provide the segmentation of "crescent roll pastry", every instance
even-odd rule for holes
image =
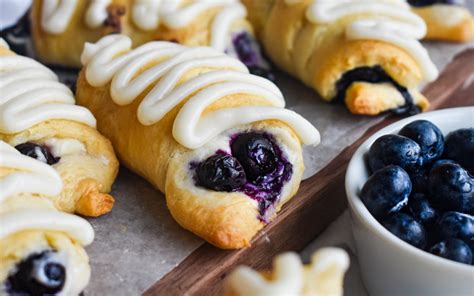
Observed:
[[[285,109],[282,94],[274,84],[263,78],[249,74],[247,68],[239,61],[208,47],[189,48],[173,43],[158,41],[145,44],[131,51],[131,39],[123,35],[108,35],[95,44],[87,43],[82,54],[83,67],[77,82],[77,102],[89,108],[97,117],[99,130],[110,138],[123,164],[146,179],[166,195],[167,205],[172,215],[180,225],[221,248],[241,248],[249,245],[252,238],[297,191],[303,172],[301,144],[318,144],[320,135],[312,125],[295,112]]]
[[[55,170],[48,165],[20,153],[15,149],[4,142],[0,140],[0,209],[0,295],[79,295],[84,289],[90,279],[90,271],[89,260],[83,246],[90,244],[94,238],[94,232],[90,224],[80,217],[58,211],[48,197],[60,194],[62,187],[61,178]]]
[[[115,200],[108,194],[118,171],[118,163],[111,145],[109,141],[95,130],[96,121],[92,114],[85,107],[76,106],[73,94],[66,86],[58,82],[57,76],[51,71],[34,60],[15,54],[9,50],[5,42],[1,42],[0,51],[0,139],[15,147],[20,152],[50,165],[60,174],[64,184],[61,194],[52,197],[55,205],[60,211],[73,212],[88,216],[98,216],[109,212],[113,206]]]
[[[31,13],[32,23],[31,30],[36,52],[40,60],[46,63],[76,67],[80,67],[80,55],[85,42],[93,42],[110,33],[119,33],[127,35],[132,39],[135,46],[143,44],[150,41],[161,40],[171,41],[190,46],[209,46],[239,58],[248,66],[252,73],[265,76],[271,75],[268,71],[269,67],[260,54],[260,50],[255,40],[251,26],[245,18],[247,13],[245,7],[237,0],[95,0],[89,1],[67,0],[39,0],[34,2]]]
[[[254,25],[261,43],[269,57],[280,67],[316,90],[327,101],[344,102],[350,111],[356,114],[375,115],[385,111],[393,111],[399,113],[415,113],[428,108],[428,102],[418,90],[422,82],[436,79],[438,72],[422,45],[417,41],[426,34],[426,27],[422,19],[410,11],[408,4],[401,0],[264,0],[243,0],[249,11],[249,19]]]
[[[474,19],[470,11],[464,6],[464,0],[408,0],[408,3],[412,6],[412,10],[421,17],[423,18],[427,25],[427,34],[424,39],[433,40],[437,40],[459,42],[465,42],[474,39]]]
[[[349,266],[349,257],[344,250],[336,248],[324,248],[313,254],[310,264],[304,266],[301,261],[298,255],[294,253],[285,253],[278,256],[274,259],[272,272],[258,272],[248,267],[242,266],[234,270],[227,278],[224,289],[224,295],[229,296],[253,296],[276,295],[289,295],[334,296],[343,295],[343,285],[344,275]]]

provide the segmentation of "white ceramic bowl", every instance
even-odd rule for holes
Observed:
[[[424,113],[401,120],[382,129],[372,136],[360,146],[351,159],[346,174],[345,184],[352,221],[352,227],[358,255],[363,280],[371,296],[372,295],[474,295],[474,267],[441,258],[419,249],[401,240],[384,228],[369,212],[359,197],[359,193],[369,176],[365,160],[365,156],[373,142],[382,135],[398,133],[401,128],[410,122],[420,119],[425,119],[432,122],[440,128],[444,135],[457,129],[469,127],[474,127],[474,107],[463,107]]]

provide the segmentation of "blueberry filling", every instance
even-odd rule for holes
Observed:
[[[272,81],[276,80],[274,76],[262,55],[259,47],[255,39],[251,35],[246,32],[241,32],[232,36],[232,42],[237,56],[249,69],[250,73],[263,77]]]
[[[404,105],[389,111],[398,115],[411,115],[421,113],[419,107],[414,104],[413,98],[406,88],[400,85],[385,72],[381,66],[376,66],[372,67],[359,67],[344,73],[340,79],[336,83],[336,95],[333,101],[339,103],[344,103],[347,89],[355,82],[382,83],[391,83],[400,93],[403,97],[405,101]]]
[[[56,252],[50,251],[46,251],[41,253],[32,255],[18,264],[15,273],[9,276],[6,282],[6,290],[9,295],[29,295],[33,296],[48,295],[54,295],[61,292],[66,280],[66,269],[57,259]]]
[[[59,162],[60,158],[54,157],[48,147],[43,145],[39,145],[34,143],[29,142],[25,142],[27,143],[20,144],[14,147],[19,151],[19,152],[27,156],[31,157],[47,164],[52,165],[58,162]]]
[[[293,171],[292,166],[283,155],[274,138],[268,134],[256,132],[246,132],[232,137],[230,143],[231,151],[231,155],[223,151],[219,151],[202,162],[197,164],[192,164],[190,168],[196,170],[196,178],[197,185],[216,191],[233,192],[242,192],[258,202],[259,206],[259,217],[263,222],[267,222],[267,214],[279,199],[284,185],[291,177]]]
[[[428,6],[436,4],[440,4],[457,5],[464,5],[465,0],[408,0],[408,2],[411,6],[420,7]]]

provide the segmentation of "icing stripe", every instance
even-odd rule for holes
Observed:
[[[41,230],[65,232],[84,246],[89,245],[94,239],[94,231],[91,225],[84,219],[74,215],[50,210],[28,209],[22,209],[6,213],[0,215],[0,238],[1,239],[18,232],[32,230]]]
[[[220,133],[232,127],[262,120],[275,119],[281,120],[293,128],[304,144],[318,144],[320,139],[319,132],[306,120],[294,112],[284,108],[284,99],[279,89],[268,80],[249,74],[245,66],[239,61],[210,48],[201,47],[189,48],[167,42],[151,42],[131,51],[131,39],[122,35],[111,35],[103,38],[95,44],[86,44],[81,60],[86,67],[85,74],[88,83],[96,87],[104,86],[111,80],[110,92],[113,101],[121,105],[129,104],[145,90],[152,87],[140,104],[137,111],[138,119],[143,125],[152,125],[160,120],[177,105],[189,98],[178,113],[173,126],[173,137],[182,145],[191,149],[198,148]],[[251,106],[223,109],[208,113],[201,117],[204,110],[214,102],[226,96],[236,94],[247,94],[265,98],[271,106]],[[185,75],[191,71],[200,69],[205,71],[179,84]],[[154,65],[147,69],[143,70],[146,65]]]
[[[0,92],[2,95],[0,98],[0,132],[8,134],[11,134],[23,131],[43,121],[55,119],[63,119],[77,121],[95,127],[96,123],[95,119],[88,109],[74,105],[75,101],[72,92],[64,85],[58,82],[57,76],[50,70],[34,60],[24,57],[16,55],[8,55],[6,56],[0,56]]]
[[[37,193],[52,196],[59,195],[61,192],[63,184],[61,179],[55,170],[50,166],[39,161],[36,161],[30,157],[21,154],[16,149],[2,141],[0,141],[0,167],[11,169],[14,169],[15,171],[0,179],[0,204],[9,197],[19,193]]]

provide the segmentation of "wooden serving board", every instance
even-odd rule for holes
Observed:
[[[320,234],[346,207],[346,200],[344,186],[344,178],[347,165],[352,155],[362,142],[375,132],[399,119],[393,115],[369,128],[363,136],[347,148],[327,166],[315,175],[303,182],[297,195],[287,203],[277,217],[258,234],[249,248],[232,251],[221,250],[205,243],[191,254],[175,268],[147,290],[143,295],[216,295],[221,291],[223,282],[227,274],[238,265],[243,264],[258,269],[269,268],[273,257],[278,254],[285,251],[300,251]],[[431,110],[443,108],[474,105],[474,49],[469,49],[456,57],[453,61],[441,74],[438,80],[426,87],[424,93],[431,103]]]

